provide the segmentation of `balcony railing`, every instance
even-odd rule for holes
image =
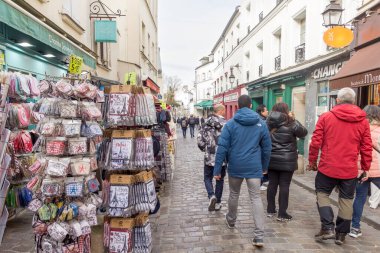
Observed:
[[[304,61],[305,59],[305,43],[304,43],[300,45],[295,48],[295,61],[296,63],[300,63]]]
[[[280,55],[276,57],[275,58],[275,71],[277,71],[281,70],[281,55]]]
[[[264,19],[264,15],[262,11],[259,15],[259,22],[260,22]]]
[[[263,65],[260,65],[258,70],[259,74],[258,72],[260,78],[261,76],[262,78],[263,72]]]

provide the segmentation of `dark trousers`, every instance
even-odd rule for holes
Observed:
[[[190,134],[192,139],[194,136],[194,131],[195,125],[191,126],[193,125],[190,125]]]
[[[353,211],[353,201],[357,180],[357,178],[349,179],[338,179],[329,177],[325,175],[318,171],[315,181],[315,186],[316,190],[317,200],[318,209],[323,230],[327,230],[329,229],[333,230],[335,225],[335,233],[344,233],[346,234],[350,232],[350,227]],[[335,224],[334,223],[334,214],[330,204],[330,198],[331,193],[336,186],[339,191],[339,196],[338,205],[339,209],[337,217]]]
[[[355,199],[353,205],[353,210],[352,227],[358,229],[360,229],[360,223],[365,203],[366,203],[368,194],[370,188],[370,184],[371,182],[375,184],[379,189],[380,187],[380,178],[369,178],[368,180],[360,184],[358,183],[356,187],[356,192]]]
[[[275,213],[276,209],[275,200],[278,188],[279,186],[279,196],[278,200],[279,208],[278,216],[281,217],[287,214],[286,212],[288,207],[289,197],[289,189],[292,178],[294,171],[290,172],[280,171],[269,170],[268,173],[269,180],[269,184],[267,190],[267,203],[268,201],[267,212],[270,213]]]
[[[185,138],[186,138],[187,128],[182,128],[183,136]]]
[[[224,165],[222,168],[221,174],[221,178],[220,180],[216,180],[215,190],[214,192],[213,180],[214,174],[213,176],[214,171],[214,167],[212,166],[205,165],[204,168],[204,180],[206,191],[207,189],[208,197],[211,198],[214,194],[217,199],[217,203],[221,203],[222,196],[224,183],[224,178],[226,174],[226,168]]]

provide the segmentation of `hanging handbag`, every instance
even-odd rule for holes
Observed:
[[[82,177],[70,177],[65,179],[65,188],[66,196],[71,197],[82,197],[83,195],[84,178]]]
[[[87,147],[87,138],[71,138],[69,139],[68,140],[68,153],[71,155],[82,155],[87,153],[88,152]]]
[[[74,176],[86,176],[90,174],[91,167],[89,158],[79,158],[75,159],[72,159],[70,166],[71,170],[71,174]]]
[[[62,242],[66,237],[68,233],[64,228],[57,223],[56,222],[48,226],[48,230],[47,228],[49,234],[52,239],[58,242]]]
[[[67,176],[68,172],[69,165],[71,160],[70,158],[60,158],[58,159],[50,158],[49,157],[48,162],[45,172],[48,175],[54,177],[63,177]]]

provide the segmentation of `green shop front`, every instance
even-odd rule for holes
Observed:
[[[305,80],[306,76],[304,71],[300,71],[298,72],[279,76],[262,79],[247,84],[249,95],[252,99],[253,110],[256,110],[257,106],[261,104],[265,104],[269,111],[276,103],[285,102],[294,113],[298,121],[305,125],[305,116],[306,100],[305,102],[306,95]],[[298,140],[298,149],[300,154],[304,155],[304,140]]]
[[[35,76],[39,79],[43,79],[47,76],[60,77],[67,73],[69,57],[71,55],[75,55],[82,58],[84,63],[84,69],[88,70],[92,70],[96,68],[96,61],[94,57],[72,42],[36,18],[27,13],[17,6],[6,1],[0,0],[0,70],[17,71]]]

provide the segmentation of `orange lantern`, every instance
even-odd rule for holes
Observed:
[[[331,47],[336,48],[342,48],[348,46],[352,42],[354,38],[354,35],[353,31],[347,28],[340,26],[336,26],[327,30],[324,34],[323,39],[326,44]]]

